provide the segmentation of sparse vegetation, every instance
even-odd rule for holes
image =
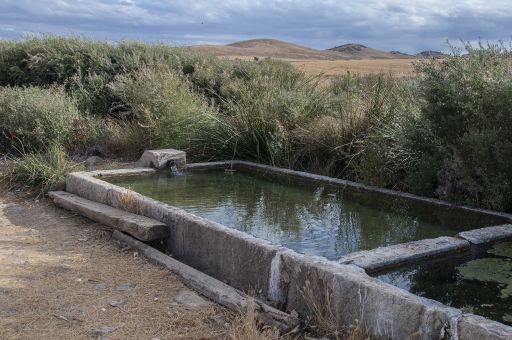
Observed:
[[[0,42],[0,137],[2,153],[12,155],[29,154],[33,157],[53,145],[71,155],[98,155],[109,158],[136,159],[146,147],[174,147],[186,149],[191,160],[241,158],[330,175],[504,211],[512,211],[510,195],[512,178],[508,171],[512,140],[510,116],[512,85],[511,52],[503,46],[467,46],[467,55],[454,54],[450,57],[423,62],[416,66],[417,77],[398,78],[383,74],[366,76],[349,74],[325,80],[307,75],[285,62],[263,59],[247,61],[219,59],[164,45],[124,42],[114,44],[83,39],[48,36],[41,38]]]
[[[70,141],[75,123],[80,119],[80,115],[72,100],[65,94],[61,88],[17,87],[0,87],[0,153],[16,153],[41,151],[51,144],[65,144]]]
[[[67,173],[79,170],[80,166],[69,158],[64,149],[58,144],[51,144],[46,151],[38,153],[28,153],[11,159],[3,173],[0,174],[0,180],[4,181],[12,189],[23,189],[33,191],[37,194],[43,194],[50,190],[60,190],[64,189],[65,178]]]

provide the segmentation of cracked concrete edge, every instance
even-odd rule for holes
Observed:
[[[450,237],[439,237],[432,239],[427,239],[377,248],[370,250],[356,252],[345,255],[336,261],[342,264],[352,264],[360,267],[364,269],[369,273],[404,265],[431,258],[446,255],[451,253],[464,251],[470,249],[470,243],[461,239]]]
[[[463,314],[460,310],[446,306],[436,301],[420,297],[397,287],[385,283],[368,275],[358,266],[340,264],[323,258],[301,254],[291,251],[282,252],[281,286],[286,297],[285,311],[296,310],[301,315],[308,315],[312,311],[317,314],[326,315],[336,328],[341,329],[358,326],[377,338],[398,339],[439,339],[443,333],[454,333],[452,328],[457,324],[456,320]]]
[[[499,340],[512,339],[512,327],[503,324],[483,317],[471,314],[464,314],[458,321],[458,340]]]
[[[480,228],[462,232],[457,235],[458,237],[467,241],[473,244],[480,245],[488,243],[492,243],[498,241],[512,239],[512,224],[506,224],[502,225]]]

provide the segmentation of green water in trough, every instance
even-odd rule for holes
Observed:
[[[415,294],[436,300],[453,307],[460,308],[464,311],[480,315],[512,326],[512,242],[500,243],[489,249],[481,248],[474,248],[471,252],[455,255],[449,257],[405,267],[376,275],[381,280],[407,290]]]
[[[415,206],[413,210],[404,200],[395,200],[391,197],[377,199],[374,194],[294,177],[270,174],[252,170],[242,169],[235,171],[226,171],[222,169],[200,169],[185,172],[180,175],[173,175],[167,171],[149,175],[104,178],[109,182],[124,187],[129,187],[137,192],[199,216],[303,253],[318,255],[333,259],[351,252],[416,240],[441,236],[452,236],[464,229],[453,222],[456,218],[447,223],[433,218],[437,214],[429,207]]]

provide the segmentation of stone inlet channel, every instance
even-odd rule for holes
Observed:
[[[212,278],[215,285],[226,284],[240,292],[256,292],[263,309],[272,309],[279,319],[279,311],[306,318],[312,311],[328,315],[339,328],[358,325],[374,337],[389,339],[512,339],[512,327],[475,315],[411,293],[368,275],[382,270],[467,251],[476,245],[488,244],[512,238],[512,215],[487,210],[458,206],[442,201],[360,184],[343,180],[243,161],[229,161],[187,164],[185,152],[172,149],[146,151],[135,168],[71,173],[66,178],[66,192],[54,192],[49,194],[56,204],[114,228],[133,237],[150,254],[158,251],[149,245],[162,244],[170,257],[160,253],[160,262],[175,261],[173,266],[181,268],[180,263],[197,271],[194,277],[205,275]],[[347,189],[377,198],[381,206],[390,201],[407,204],[431,217],[456,220],[467,227],[456,235],[435,237],[368,249],[362,249],[329,259],[323,256],[304,254],[186,211],[182,209],[109,182],[110,178],[156,174],[159,170],[167,172],[172,164],[184,172],[202,169],[248,169]]]

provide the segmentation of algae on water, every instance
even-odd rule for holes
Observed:
[[[495,245],[494,245],[492,249],[488,250],[488,253],[503,257],[512,258],[512,242],[503,242]]]
[[[501,289],[501,298],[507,298],[512,296],[512,261],[507,259],[493,258],[483,258],[470,261],[457,267],[458,272],[464,279],[475,280],[486,282],[495,282],[503,286]]]

